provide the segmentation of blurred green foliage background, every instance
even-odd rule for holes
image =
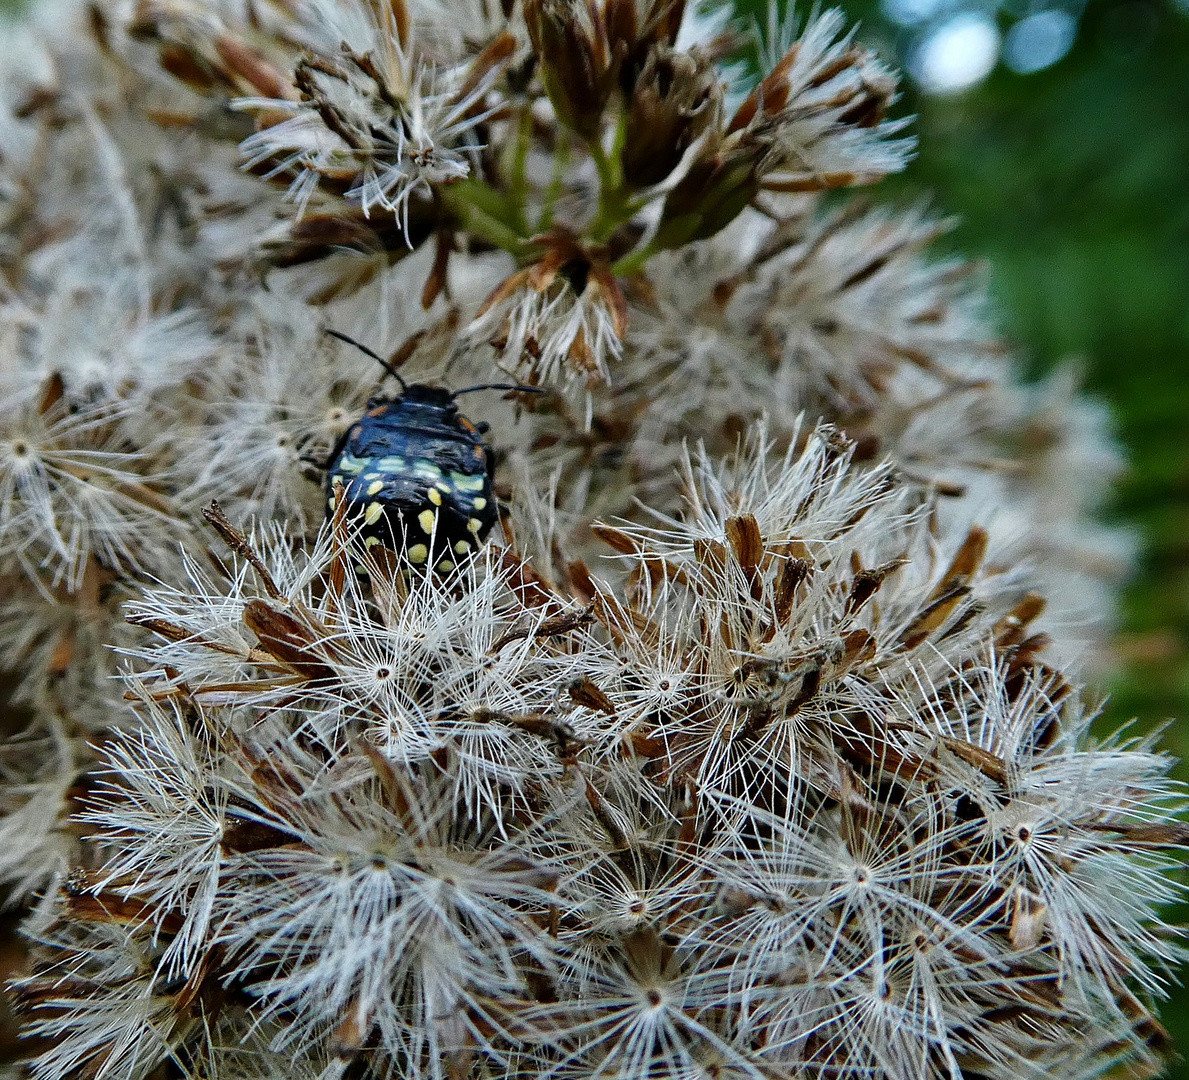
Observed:
[[[985,261],[1001,329],[1032,376],[1072,356],[1083,362],[1088,390],[1109,401],[1130,467],[1107,514],[1139,531],[1143,550],[1136,573],[1124,593],[1118,646],[1126,662],[1114,681],[1102,727],[1109,730],[1137,716],[1144,730],[1170,720],[1164,744],[1185,763],[1189,758],[1189,7],[1156,0],[1088,0],[1072,51],[1050,69],[1019,76],[1000,65],[982,84],[955,96],[925,96],[908,84],[898,112],[918,114],[919,155],[906,173],[876,188],[875,197],[907,204],[927,198],[936,211],[960,219],[948,242],[956,250]],[[843,0],[842,6],[862,24],[859,35],[893,58],[904,34],[883,17],[875,0]],[[1189,991],[1179,989],[1162,1013],[1184,1055],[1189,1054]],[[1189,1061],[1173,1062],[1168,1076],[1189,1080]],[[1178,775],[1189,781],[1189,765],[1182,763]],[[973,10],[992,10],[988,4],[967,3]]]
[[[1022,363],[1033,376],[1072,356],[1083,360],[1088,388],[1110,402],[1131,466],[1108,513],[1140,531],[1143,547],[1140,564],[1124,595],[1119,646],[1127,664],[1113,681],[1104,729],[1138,716],[1145,728],[1172,719],[1164,742],[1181,759],[1189,759],[1189,9],[1167,0],[1087,0],[1073,48],[1062,60],[1042,72],[1020,76],[1000,66],[982,84],[955,96],[925,96],[908,84],[899,111],[918,115],[919,155],[904,175],[883,183],[874,195],[907,205],[927,198],[938,213],[958,215],[959,224],[947,240],[954,250],[985,260],[1003,334],[1018,348]],[[904,34],[882,16],[877,0],[844,0],[842,5],[862,26],[859,34],[893,58]],[[1163,1012],[1184,1054],[1189,1051],[1189,992],[1179,990]],[[1167,1075],[1189,1080],[1189,1063],[1180,1060]],[[760,13],[767,0],[741,0],[740,9]],[[21,0],[0,0],[0,11],[16,9]],[[971,0],[971,10],[992,11],[992,5]]]
[[[1110,514],[1139,528],[1145,546],[1139,571],[1125,594],[1121,647],[1129,665],[1115,683],[1108,716],[1118,722],[1135,715],[1152,722],[1180,716],[1166,738],[1179,757],[1189,757],[1189,109],[1189,11],[1139,0],[1095,0],[1087,7],[1074,51],[1049,70],[1021,77],[999,67],[983,85],[956,97],[921,96],[907,86],[905,109],[917,113],[920,153],[905,175],[883,185],[882,197],[908,201],[928,197],[939,212],[957,214],[960,223],[948,240],[957,251],[985,259],[1001,328],[1033,375],[1070,356],[1083,360],[1089,389],[1109,400],[1131,464]],[[862,2],[847,4],[872,37],[881,38],[881,20]]]

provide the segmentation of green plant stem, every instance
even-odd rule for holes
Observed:
[[[565,187],[565,173],[569,163],[570,145],[564,129],[559,129],[553,157],[553,166],[549,185],[545,194],[543,206],[537,226],[537,232],[545,232],[552,226],[554,208]]]
[[[525,104],[519,113],[516,139],[510,173],[509,196],[516,212],[517,231],[524,235],[528,234],[527,208],[528,198],[527,161],[531,144],[532,132],[532,118],[529,106]]]
[[[446,209],[457,217],[465,230],[493,245],[509,252],[518,258],[522,257],[527,247],[527,237],[508,222],[516,216],[507,196],[481,181],[469,178],[438,188],[439,194]]]
[[[626,135],[626,116],[621,116],[617,125],[610,153],[606,152],[597,138],[589,141],[589,149],[599,177],[600,187],[598,208],[594,219],[588,229],[589,236],[597,242],[605,242],[619,226],[630,219],[640,208],[642,204],[632,197],[631,190],[624,185],[621,160],[623,146]]]

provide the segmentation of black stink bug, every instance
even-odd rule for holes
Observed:
[[[335,509],[335,482],[341,482],[348,519],[358,524],[365,546],[379,545],[404,552],[411,564],[428,564],[443,572],[453,570],[456,560],[474,551],[499,518],[492,487],[493,457],[483,438],[487,424],[474,424],[457,410],[456,397],[482,388],[538,392],[538,388],[505,384],[485,384],[455,391],[431,385],[407,383],[388,362],[373,351],[341,333],[328,329],[327,333],[354,346],[377,361],[401,384],[402,393],[395,397],[372,396],[362,417],[347,430],[325,462],[328,517]]]

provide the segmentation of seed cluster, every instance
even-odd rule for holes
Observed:
[[[1167,1039],[1140,996],[1157,992],[1178,948],[1158,935],[1154,904],[1180,895],[1170,876],[1186,830],[1169,815],[1181,802],[1162,757],[1143,741],[1088,741],[1092,718],[1068,682],[1039,658],[1035,600],[995,613],[1005,573],[985,564],[986,532],[936,547],[927,515],[889,471],[861,471],[838,433],[819,428],[775,460],[762,439],[732,464],[693,459],[686,512],[665,527],[598,527],[628,574],[619,584],[572,564],[567,584],[544,579],[524,554],[493,545],[451,574],[410,573],[409,554],[368,547],[366,582],[349,570],[361,549],[341,506],[310,555],[292,557],[279,534],[245,538],[215,511],[208,515],[242,562],[229,589],[192,564],[185,591],[149,590],[130,615],[158,639],[137,652],[146,674],[128,684],[141,723],[106,751],[110,773],[83,816],[107,860],[69,880],[39,940],[68,963],[84,993],[63,1003],[46,976],[24,984],[37,1033],[58,1041],[36,1064],[50,1074],[82,1043],[93,1057],[109,1046],[96,1023],[129,992],[92,964],[124,965],[156,1010],[151,1020],[125,1014],[123,1038],[160,1040],[136,1051],[144,1071],[167,1057],[212,1074],[250,1031],[265,1037],[261,1060],[409,1075],[685,1075],[711,1068],[739,1076],[824,1068],[846,1077],[1089,1076],[1109,1051],[1147,1068]]]

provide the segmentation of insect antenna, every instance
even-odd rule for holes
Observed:
[[[398,381],[403,391],[408,391],[408,384],[391,364],[371,349],[345,334],[330,328],[323,328],[326,334],[354,346],[366,355],[374,359],[384,368],[386,372]]]
[[[456,398],[462,395],[477,391],[490,389],[515,391],[531,393],[546,393],[546,388],[520,384],[490,383],[476,385],[452,392],[452,397]]]

